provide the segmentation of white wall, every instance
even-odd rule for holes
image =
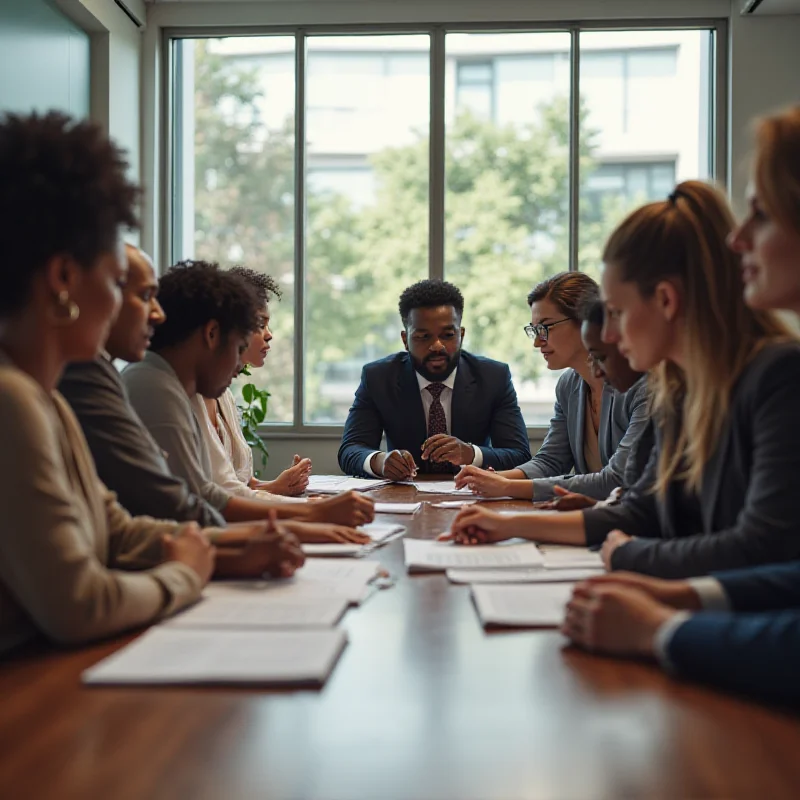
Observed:
[[[91,36],[91,81],[90,116],[104,127],[117,142],[128,151],[131,173],[138,178],[141,172],[141,112],[140,82],[142,69],[141,54],[142,32],[146,16],[143,0],[126,0],[126,4],[142,25],[141,29],[111,0],[56,0],[57,5]]]
[[[44,0],[3,0],[0,4],[0,111],[30,112],[57,109],[78,117],[87,117],[89,113],[90,79],[90,37],[77,25]]]

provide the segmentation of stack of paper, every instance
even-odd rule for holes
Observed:
[[[451,582],[461,584],[488,583],[575,583],[602,574],[603,570],[594,568],[572,569],[546,569],[542,567],[520,569],[447,569],[447,577]]]
[[[358,491],[365,491],[387,485],[391,481],[380,479],[366,479],[347,476],[325,475],[311,475],[306,492],[310,494],[318,493],[323,494],[336,494],[353,490]]]
[[[405,532],[405,527],[399,524],[374,522],[359,527],[357,530],[368,535],[373,542],[364,545],[331,543],[319,544],[301,544],[302,550],[306,555],[317,556],[360,556],[365,555],[373,550]]]
[[[411,503],[394,503],[376,502],[374,507],[375,513],[398,514],[414,514],[421,506],[421,502]]]
[[[471,589],[479,616],[485,627],[499,626],[522,627],[558,627],[564,619],[566,605],[572,594],[571,584],[553,583],[548,584],[516,586],[473,585]]]
[[[291,631],[198,629],[168,625],[153,628],[132,643],[83,673],[83,682],[91,685],[114,684],[255,684],[262,685],[285,684],[323,684],[327,678],[346,644],[346,636],[343,630]]]
[[[570,569],[594,569],[602,571],[604,567],[600,553],[583,547],[560,545],[539,545],[543,555],[543,566],[547,569],[557,570]]]
[[[201,628],[253,628],[257,629],[272,628],[325,628],[334,626],[343,615],[350,602],[347,597],[336,595],[331,596],[313,595],[308,596],[292,595],[277,596],[269,592],[253,593],[246,593],[204,596],[198,603],[169,619],[165,624],[171,626]]]
[[[456,489],[454,480],[448,481],[420,481],[413,484],[418,491],[424,493],[453,495],[469,497],[474,499],[475,495],[469,488]]]
[[[211,582],[203,592],[204,597],[237,597],[257,595],[273,598],[343,597],[352,603],[358,604],[369,594],[370,584],[382,571],[381,563],[370,560],[345,560],[309,558],[301,569],[290,578],[277,580],[250,580],[223,582]]]
[[[542,566],[542,557],[535,545],[529,543],[521,544],[477,546],[460,546],[447,542],[440,542],[433,540],[404,539],[405,563],[409,571],[443,571],[450,568],[512,568]]]

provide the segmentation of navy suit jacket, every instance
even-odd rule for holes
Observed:
[[[425,471],[428,463],[421,460],[421,446],[427,435],[425,416],[419,386],[410,356],[407,352],[400,352],[365,366],[346,423],[338,457],[340,467],[345,474],[366,476],[363,466],[369,453],[380,449],[382,434],[386,434],[387,450],[401,449],[410,452],[421,471]],[[503,363],[461,352],[452,396],[450,434],[481,449],[483,454],[483,466],[502,470],[511,469],[530,458],[530,447],[526,429],[517,401],[508,366]]]
[[[713,574],[720,582],[735,613],[698,613],[677,628],[668,645],[667,655],[679,673],[715,686],[770,701],[796,705],[800,704],[800,562],[794,562]]]

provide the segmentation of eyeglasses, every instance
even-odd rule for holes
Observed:
[[[565,321],[569,321],[572,318],[567,317],[557,321],[545,324],[528,325],[524,326],[524,330],[528,337],[533,340],[538,337],[542,342],[546,342],[549,337],[549,329]]]

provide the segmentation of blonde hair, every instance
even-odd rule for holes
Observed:
[[[725,196],[715,188],[699,181],[687,181],[679,184],[667,200],[648,204],[631,213],[610,236],[602,260],[619,268],[622,281],[635,283],[643,296],[650,297],[661,280],[677,279],[684,302],[686,369],[666,360],[651,371],[652,409],[663,434],[654,490],[663,497],[670,482],[685,479],[688,488],[699,493],[704,469],[717,445],[729,408],[732,388],[747,362],[766,342],[791,338],[790,330],[774,314],[750,309],[744,302],[739,257],[726,246],[726,238],[735,224]]]
[[[756,151],[754,167],[754,175],[757,193],[767,212],[785,228],[800,234],[800,106],[794,106],[774,115],[761,118],[756,124]]]

